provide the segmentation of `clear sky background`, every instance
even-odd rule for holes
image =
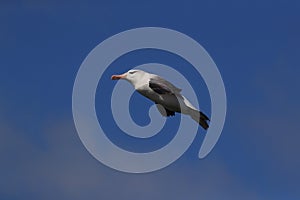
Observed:
[[[243,1],[92,1],[32,1],[0,1],[0,8],[0,167],[0,199],[137,199],[300,199],[300,170],[300,137],[299,80],[300,68],[299,64],[300,48],[300,2],[295,0],[285,1]],[[228,101],[228,109],[225,127],[220,139],[212,152],[203,160],[197,160],[197,153],[206,132],[199,130],[194,142],[187,152],[177,161],[165,169],[153,173],[137,175],[118,172],[105,166],[91,156],[82,144],[76,132],[72,117],[71,103],[72,89],[76,74],[83,60],[93,48],[108,37],[128,29],[147,26],[157,26],[177,30],[190,36],[204,46],[216,63],[222,75],[226,89]],[[106,90],[97,90],[97,112],[107,114],[107,119],[100,121],[111,134],[112,141],[125,148],[137,151],[145,151],[161,147],[172,138],[172,127],[176,126],[180,116],[167,120],[166,134],[161,133],[151,141],[147,142],[126,137],[116,127],[106,106],[115,82],[110,81],[111,74],[123,72],[136,65],[151,62],[158,62],[169,65],[180,71],[190,79],[201,100],[201,108],[210,115],[210,99],[202,79],[190,69],[184,72],[182,66],[189,66],[184,61],[173,55],[158,51],[139,51],[120,58],[109,67],[100,81],[107,85]],[[130,106],[133,117],[139,125],[149,124],[148,109],[151,103],[136,93],[131,100],[143,102],[138,106]]]

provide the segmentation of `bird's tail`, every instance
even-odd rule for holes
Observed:
[[[210,120],[203,112],[196,110],[192,110],[191,108],[190,115],[193,120],[194,120],[206,130],[210,127],[209,126],[207,122],[207,121],[211,121]]]

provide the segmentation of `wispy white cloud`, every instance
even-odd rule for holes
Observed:
[[[206,160],[200,164],[190,165],[180,161],[176,164],[158,172],[146,174],[131,174],[121,173],[110,169],[104,166],[92,157],[85,149],[81,143],[74,128],[72,121],[68,120],[63,120],[47,124],[43,133],[36,134],[46,134],[47,142],[46,147],[40,147],[33,142],[21,137],[22,134],[16,134],[16,130],[2,127],[1,135],[4,140],[1,140],[1,157],[5,156],[5,163],[2,167],[1,174],[1,194],[7,197],[28,197],[34,199],[77,199],[90,198],[113,199],[196,199],[202,198],[208,199],[221,199],[228,198],[232,199],[241,198],[258,199],[257,193],[246,187],[228,170],[222,162],[214,160]]]

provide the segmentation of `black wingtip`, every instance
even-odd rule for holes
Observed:
[[[206,130],[210,127],[209,126],[207,122],[203,120],[200,120],[199,124],[202,125],[200,126]]]
[[[200,118],[202,118],[202,119],[210,121],[210,120],[204,113],[200,111]]]
[[[200,111],[200,118],[199,123],[206,131],[209,127],[209,126],[207,122],[207,121],[211,121],[210,120],[204,113]]]

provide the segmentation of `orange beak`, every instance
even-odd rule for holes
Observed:
[[[112,75],[111,79],[113,80],[117,80],[121,79],[126,78],[126,73],[119,75]]]

